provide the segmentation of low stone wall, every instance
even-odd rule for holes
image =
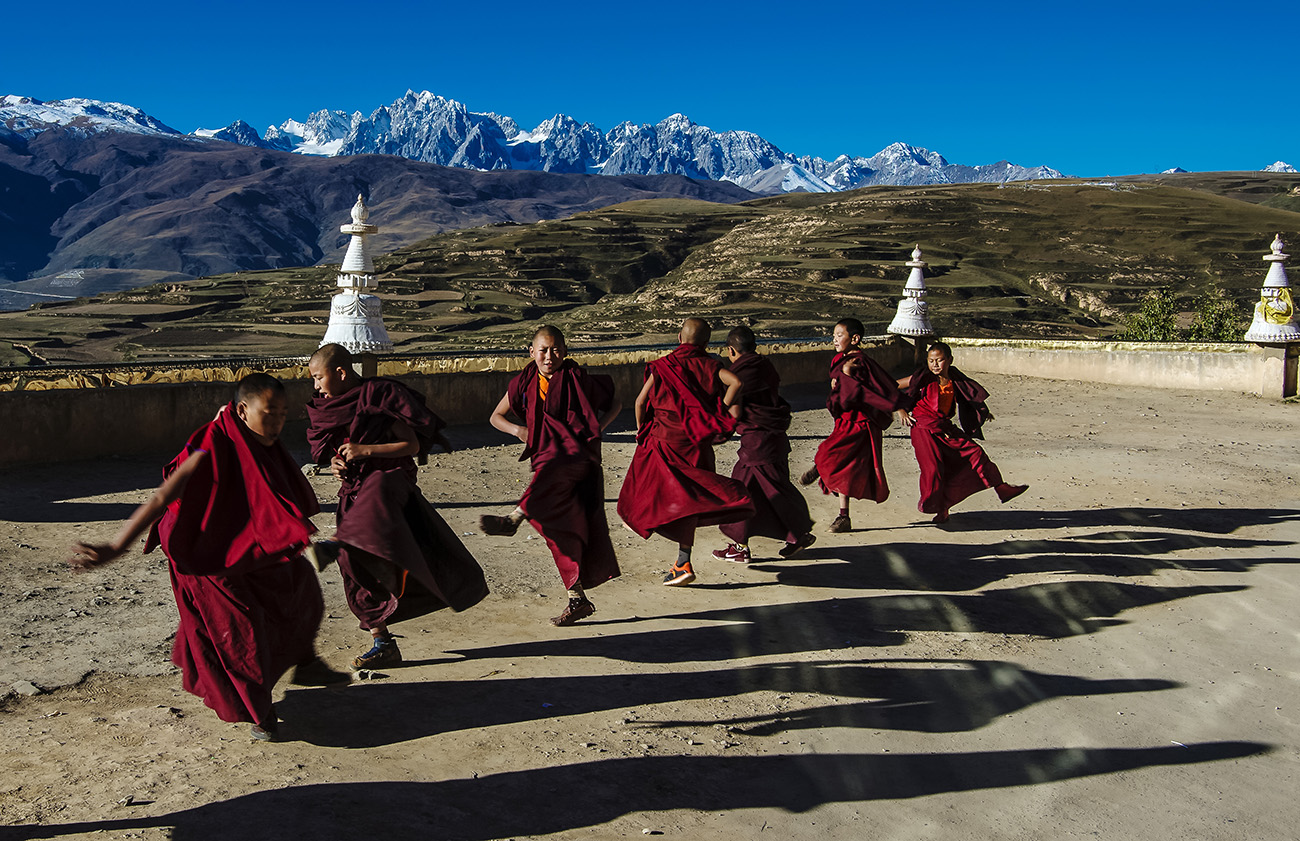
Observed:
[[[996,373],[1136,386],[1183,389],[1235,391],[1278,399],[1296,394],[1296,348],[1266,348],[1251,344],[1096,342],[1079,341],[951,339],[955,363],[962,371]]]
[[[246,359],[225,364],[172,366],[105,366],[97,369],[46,371],[26,369],[20,374],[8,370],[10,390],[0,390],[0,419],[4,420],[0,441],[0,469],[33,463],[71,461],[115,455],[174,454],[194,429],[212,418],[217,408],[232,399],[234,381],[254,370],[271,372],[285,381],[291,408],[291,424],[302,425],[312,386],[303,359]],[[529,362],[523,354],[492,357],[379,357],[376,366],[379,375],[398,378],[427,397],[430,406],[451,424],[485,423],[514,373]],[[657,347],[629,351],[571,352],[575,361],[614,378],[620,399],[629,409],[642,384],[643,364],[671,348]],[[810,342],[763,346],[781,374],[783,383],[791,385],[824,382],[831,350],[827,342]],[[866,342],[872,357],[902,377],[912,369],[913,347],[901,340],[883,337]],[[286,440],[296,433],[290,427]]]

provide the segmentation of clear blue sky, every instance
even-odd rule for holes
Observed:
[[[716,130],[750,129],[795,155],[870,155],[896,140],[932,149],[954,163],[983,164],[1003,159],[1088,176],[1154,172],[1177,166],[1190,170],[1259,169],[1280,158],[1300,168],[1300,125],[1295,44],[1300,35],[1300,7],[1294,2],[1096,2],[1090,3],[954,2],[746,3],[664,0],[635,3],[405,2],[139,2],[124,4],[73,2],[10,4],[0,54],[0,92],[49,99],[81,97],[129,103],[182,131],[220,127],[242,118],[259,129],[324,108],[369,112],[414,88],[457,99],[472,109],[510,115],[526,130],[559,112],[608,130],[623,120],[654,123],[676,111]]]

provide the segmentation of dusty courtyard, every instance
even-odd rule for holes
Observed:
[[[828,535],[834,501],[809,492],[819,541],[801,560],[779,560],[774,542],[758,540],[748,568],[707,558],[722,542],[715,528],[699,534],[697,585],[674,590],[658,583],[674,550],[614,527],[624,576],[591,592],[599,613],[573,629],[549,626],[564,597],[545,546],[528,528],[512,539],[480,535],[478,516],[509,511],[528,478],[519,447],[485,425],[451,430],[459,449],[421,468],[421,486],[485,566],[494,595],[460,616],[444,611],[396,626],[408,664],[343,689],[278,689],[284,742],[251,742],[246,725],[226,725],[181,688],[167,661],[175,618],[163,557],[134,552],[104,570],[74,575],[64,562],[75,539],[106,539],[158,481],[165,457],[37,466],[0,475],[0,718],[0,839],[522,838],[1125,839],[1294,839],[1300,822],[1300,567],[1300,494],[1295,433],[1300,406],[1233,394],[1147,390],[987,375],[994,415],[985,446],[1010,480],[1030,483],[1030,492],[1004,507],[990,491],[968,500],[942,528],[916,512],[916,463],[900,429],[887,431],[885,460],[893,495],[884,505],[856,504],[852,534]],[[364,646],[333,567],[322,575],[328,611],[319,650],[340,667]],[[791,391],[798,409],[792,463],[798,472],[830,426],[816,387]],[[610,514],[634,445],[626,412],[605,446]],[[331,531],[333,479],[318,475],[322,532]],[[300,427],[286,439],[297,456],[306,455]],[[719,449],[723,470],[735,457],[732,443]]]

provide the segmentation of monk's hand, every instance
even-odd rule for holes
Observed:
[[[121,556],[126,550],[114,547],[110,544],[88,544],[78,543],[73,546],[74,555],[69,560],[69,564],[79,570],[91,569],[108,563]]]
[[[331,456],[330,467],[331,473],[338,479],[342,479],[347,469],[347,463],[340,455]]]
[[[338,455],[346,462],[359,461],[370,457],[372,454],[369,446],[352,442],[345,442],[337,451]]]
[[[914,417],[908,412],[904,410],[898,410],[897,416],[901,426],[906,429],[912,427],[915,423]]]

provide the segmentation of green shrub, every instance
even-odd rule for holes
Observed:
[[[1196,300],[1194,317],[1187,334],[1188,341],[1220,342],[1241,342],[1247,326],[1247,315],[1243,306],[1225,294],[1223,290],[1216,286],[1212,286]]]
[[[1152,290],[1144,296],[1137,311],[1127,317],[1125,329],[1118,337],[1124,341],[1171,342],[1180,340],[1181,336],[1177,324],[1177,313],[1175,309],[1172,294],[1167,290]]]

